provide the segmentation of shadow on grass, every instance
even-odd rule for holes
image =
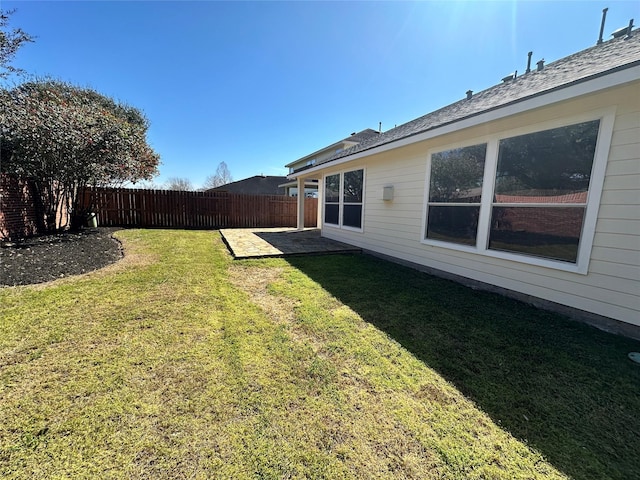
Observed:
[[[291,230],[278,232],[266,231],[256,231],[255,235],[265,241],[284,254],[290,255],[301,254],[326,253],[330,252],[339,253],[348,253],[359,252],[362,250],[347,244],[332,240],[321,236],[318,229],[301,231]]]
[[[335,255],[320,257],[298,257],[288,259],[289,263],[303,272],[370,323],[386,333],[410,352],[453,384],[507,431],[543,454],[556,468],[576,479],[621,479],[640,478],[640,366],[629,361],[627,353],[640,350],[640,342],[605,333],[591,327],[498,295],[479,291],[365,255]]]

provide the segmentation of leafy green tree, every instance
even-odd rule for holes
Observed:
[[[0,89],[0,172],[34,180],[44,211],[44,225],[47,230],[54,230],[69,225],[70,216],[78,217],[85,213],[80,210],[78,196],[82,187],[111,186],[151,179],[157,172],[159,157],[148,144],[146,138],[149,122],[138,109],[118,102],[91,89],[78,87],[67,83],[47,80],[23,84],[11,89]],[[56,222],[56,214],[63,205],[69,214]]]
[[[10,29],[8,25],[10,17],[16,10],[5,11],[0,9],[0,79],[4,79],[13,73],[22,73],[23,70],[12,66],[11,63],[18,50],[26,43],[33,42],[35,38],[18,28]]]

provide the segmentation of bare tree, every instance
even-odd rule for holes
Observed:
[[[153,181],[142,181],[128,187],[129,188],[141,189],[152,190],[160,190],[164,189],[163,185],[157,183]]]
[[[192,191],[194,190],[192,182],[186,178],[173,177],[168,179],[164,185],[164,189],[168,190],[187,191]]]
[[[10,29],[8,25],[10,17],[16,10],[0,10],[0,79],[6,78],[13,73],[21,74],[23,70],[12,66],[11,63],[17,51],[26,43],[34,41],[34,37],[26,33],[20,28]]]
[[[207,177],[203,185],[203,190],[214,188],[219,186],[227,184],[233,181],[233,178],[226,163],[223,161],[219,163],[219,164],[214,175],[211,175]]]

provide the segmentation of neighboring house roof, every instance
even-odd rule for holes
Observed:
[[[378,137],[379,132],[369,128],[356,133],[352,133],[350,136],[314,152],[289,163],[284,167],[291,167],[298,163],[305,161],[318,155],[328,150],[331,150],[337,148],[348,148],[367,140]],[[323,163],[321,160],[317,163]]]
[[[539,71],[535,68],[530,72],[489,88],[476,94],[399,126],[371,137],[354,146],[317,163],[316,166],[324,164],[453,123],[502,107],[586,81],[613,72],[640,65],[640,35],[637,28],[630,35],[616,38],[560,59],[545,66]]]
[[[207,192],[222,192],[259,195],[285,195],[285,190],[278,185],[287,181],[287,176],[267,176],[258,175],[237,181],[207,190]]]

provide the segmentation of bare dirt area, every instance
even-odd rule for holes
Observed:
[[[114,263],[122,258],[122,250],[121,245],[112,235],[116,228],[85,229],[77,232],[63,232],[58,234],[35,237],[15,242],[0,244],[0,286],[11,286],[43,283],[65,277],[87,273]]]

